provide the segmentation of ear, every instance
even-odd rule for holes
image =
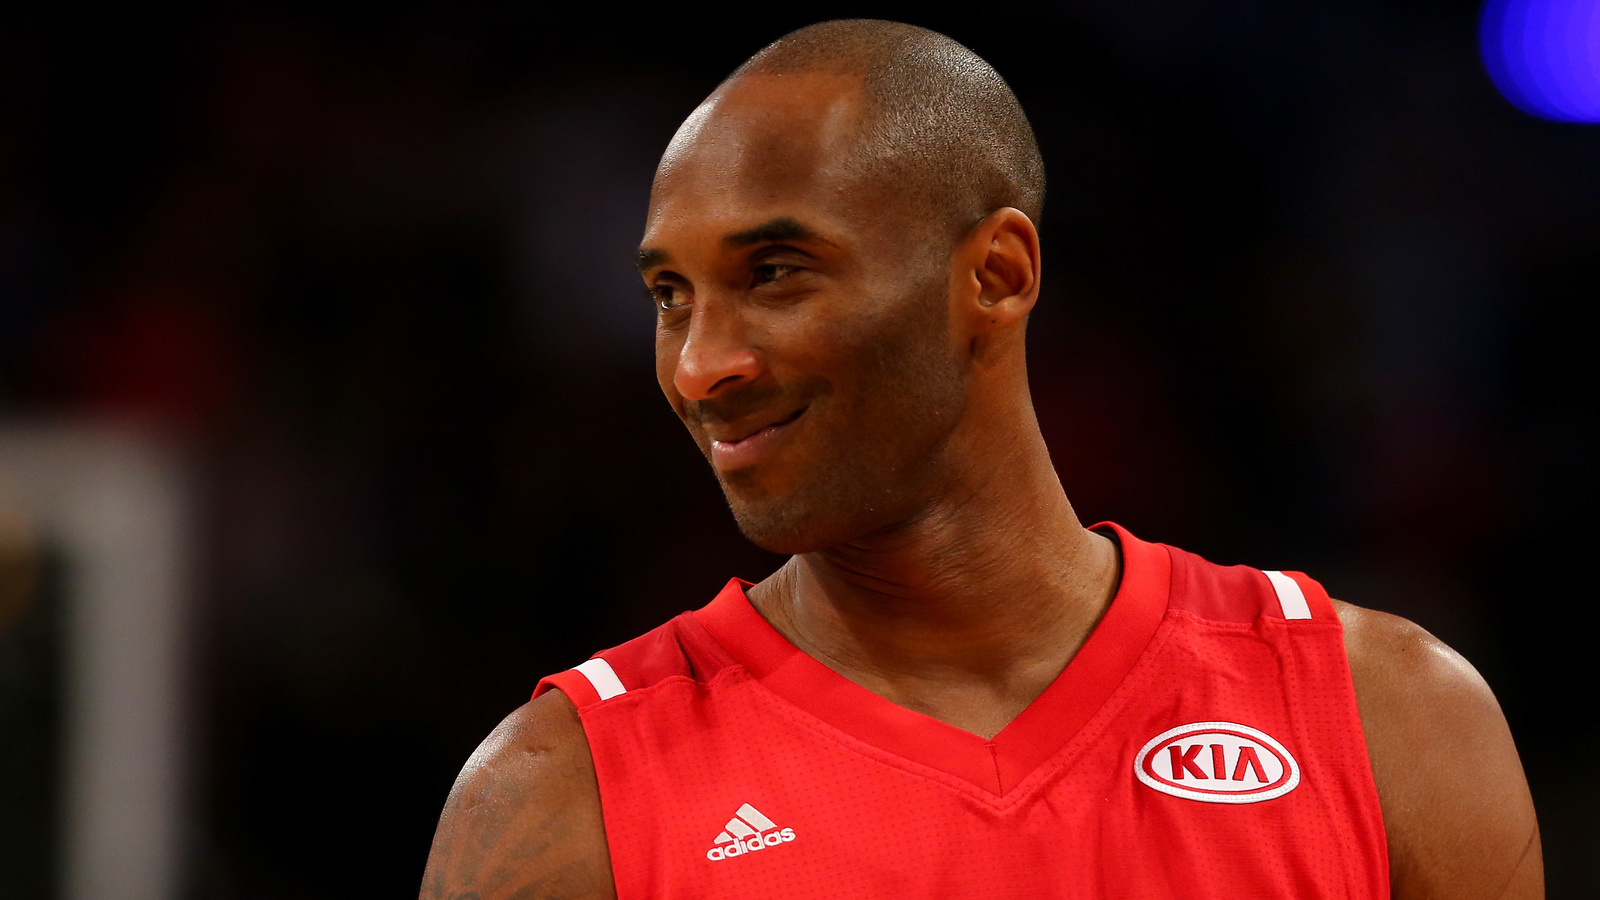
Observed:
[[[993,212],[977,225],[962,242],[954,257],[959,270],[953,274],[969,288],[957,294],[959,309],[954,311],[965,322],[972,337],[1007,329],[1023,321],[1037,302],[1041,269],[1040,246],[1036,227],[1026,214],[1014,208],[1007,207]]]

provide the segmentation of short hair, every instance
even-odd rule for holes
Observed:
[[[1008,84],[989,63],[960,43],[940,33],[906,24],[868,18],[820,22],[786,34],[754,55],[723,81],[724,86],[744,76],[813,72],[854,75],[862,78],[864,120],[860,145],[870,167],[888,169],[897,193],[920,205],[957,233],[963,233],[994,211],[1004,207],[1018,208],[1039,224],[1046,186],[1043,162],[1030,122]]]

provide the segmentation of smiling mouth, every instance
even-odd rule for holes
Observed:
[[[763,427],[743,437],[735,439],[719,440],[713,439],[713,444],[721,444],[731,446],[735,446],[772,430],[781,428],[798,419],[808,408],[803,406],[791,414],[777,421]]]
[[[789,415],[741,438],[725,440],[713,439],[711,445],[713,465],[720,470],[728,470],[745,467],[759,461],[787,433],[788,427],[798,420],[807,410],[809,406],[804,406]]]

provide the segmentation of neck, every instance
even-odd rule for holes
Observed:
[[[890,700],[990,738],[1044,690],[1079,649],[1108,606],[1118,579],[1118,556],[1112,541],[1083,529],[1057,478],[1030,411],[1020,440],[984,444],[1009,448],[999,459],[990,454],[916,516],[893,528],[842,546],[797,556],[751,592],[752,602],[775,627],[800,648],[844,676]]]

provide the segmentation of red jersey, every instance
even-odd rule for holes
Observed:
[[[576,704],[593,757],[618,898],[1219,898],[1381,898],[1389,896],[1385,836],[1338,620],[1324,590],[1305,575],[1218,566],[1177,548],[1142,542],[1111,525],[1122,547],[1123,577],[1107,613],[1069,665],[1035,701],[991,740],[894,704],[847,680],[793,646],[763,619],[734,580],[707,606],[540,683],[537,693],[558,687]]]

